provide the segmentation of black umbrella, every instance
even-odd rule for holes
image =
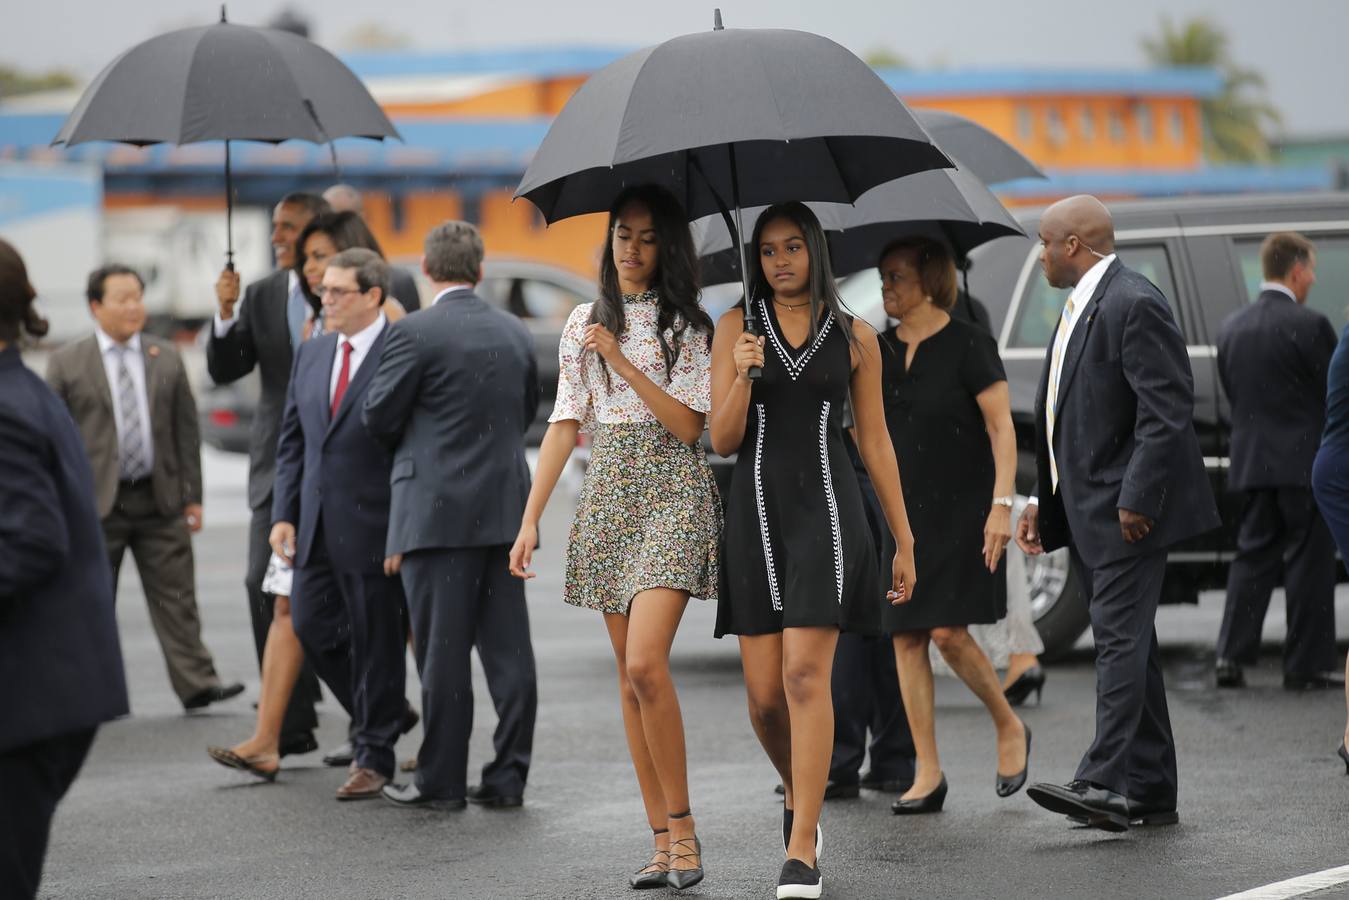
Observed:
[[[959,168],[969,172],[989,185],[1021,178],[1046,178],[1045,174],[1017,149],[995,133],[971,119],[945,111],[925,108],[914,110],[914,115],[941,148],[957,161]]]
[[[229,149],[231,139],[278,143],[290,139],[330,144],[336,137],[397,138],[399,134],[358,78],[343,63],[326,50],[291,32],[227,24],[223,7],[219,24],[174,31],[145,41],[117,56],[88,86],[52,143],[70,145],[88,141],[111,141],[141,145],[160,143],[180,144],[225,140],[227,215],[232,221],[232,184]],[[230,234],[227,266],[232,269],[232,238]]]
[[[874,266],[884,245],[900,236],[925,235],[945,242],[961,260],[975,247],[999,237],[1025,234],[1013,216],[982,182],[964,170],[942,169],[914,174],[882,185],[867,192],[853,204],[809,202],[828,234],[833,270],[839,277]],[[730,233],[721,218],[711,215],[692,225],[704,284],[736,281],[737,252],[732,246]],[[752,216],[757,216],[762,210],[746,210]]]
[[[573,96],[551,126],[516,192],[536,205],[549,223],[574,215],[607,210],[619,192],[631,184],[656,183],[675,191],[692,219],[718,211],[740,234],[739,206],[794,200],[850,202],[873,186],[908,174],[951,164],[904,105],[869,67],[845,48],[823,37],[797,31],[722,29],[718,11],[714,31],[683,36],[626,56],[594,74]],[[742,264],[742,280],[748,296],[748,277]],[[728,209],[738,212],[734,226]]]

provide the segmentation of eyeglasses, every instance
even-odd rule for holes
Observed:
[[[323,285],[315,290],[316,295],[322,299],[330,296],[335,300],[340,300],[344,295],[365,293],[358,288],[352,288],[336,287]]]

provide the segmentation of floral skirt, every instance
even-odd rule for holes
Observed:
[[[609,613],[627,614],[634,595],[644,590],[661,587],[684,591],[698,598],[715,599],[718,576],[719,537],[722,525],[721,502],[702,446],[688,447],[658,423],[596,425],[590,458],[570,532],[563,599],[568,603]]]

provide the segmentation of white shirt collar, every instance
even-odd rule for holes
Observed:
[[[1116,254],[1112,253],[1100,259],[1082,276],[1072,292],[1075,305],[1079,309],[1094,293],[1105,272],[1116,258]]]
[[[475,286],[469,283],[456,283],[449,286],[440,291],[433,299],[432,304],[433,306],[450,293],[458,291],[472,291]]]
[[[139,353],[141,350],[140,332],[134,334],[124,345],[120,345],[98,326],[96,324],[95,329],[96,337],[98,341],[101,354],[106,354],[111,348],[124,346],[135,353]]]
[[[1281,283],[1269,281],[1262,281],[1259,287],[1260,292],[1272,291],[1281,292],[1296,303],[1297,298],[1293,291],[1285,285]]]
[[[350,337],[338,334],[338,341],[339,351],[343,341],[350,341],[353,346],[353,352],[363,356],[371,347],[386,324],[387,320],[382,310],[374,322]]]

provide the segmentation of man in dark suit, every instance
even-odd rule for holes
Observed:
[[[1229,569],[1227,600],[1217,644],[1216,680],[1219,687],[1244,687],[1243,665],[1256,663],[1263,622],[1272,592],[1282,577],[1286,590],[1287,633],[1283,663],[1286,690],[1339,687],[1340,680],[1327,674],[1335,665],[1335,546],[1330,532],[1318,511],[1311,489],[1311,470],[1324,426],[1328,368],[1337,338],[1329,319],[1304,305],[1315,279],[1315,248],[1304,236],[1286,231],[1268,236],[1260,251],[1265,280],[1254,303],[1228,317],[1218,336],[1218,369],[1231,406],[1231,443],[1228,489],[1244,494],[1236,557]]]
[[[194,558],[191,535],[202,528],[200,437],[197,410],[182,360],[171,343],[143,333],[146,316],[141,278],[132,268],[113,264],[96,269],[88,278],[87,299],[97,327],[90,338],[68,344],[51,355],[45,377],[55,392],[64,400],[80,430],[95,474],[96,503],[101,517],[115,585],[125,551],[130,550],[139,571],[150,616],[165,659],[173,690],[188,711],[241,694],[243,684],[222,685],[203,640],[195,593]]]
[[[495,806],[520,806],[530,761],[537,700],[535,670],[523,584],[508,573],[508,556],[529,491],[530,477],[524,454],[524,435],[538,405],[539,389],[532,339],[519,320],[490,306],[472,291],[481,274],[483,244],[476,228],[465,222],[446,222],[426,238],[423,266],[436,291],[434,304],[392,326],[364,406],[364,420],[374,437],[393,450],[391,514],[387,548],[391,569],[401,570],[412,622],[414,652],[423,685],[424,736],[413,783],[384,787],[384,797],[400,805],[462,809],[467,800]],[[469,790],[466,781],[473,703],[469,653],[476,644],[498,717],[494,760],[484,767],[481,784]]]
[[[112,580],[95,502],[96,488],[81,438],[60,400],[22,362],[17,344],[22,327],[35,337],[46,333],[46,324],[31,308],[35,296],[19,254],[0,240],[0,895],[19,898],[36,897],[54,810],[79,772],[100,723],[128,714],[128,702],[114,610]]]
[[[273,211],[272,242],[278,270],[250,284],[240,304],[240,277],[234,270],[223,271],[216,285],[218,307],[207,346],[207,369],[215,384],[230,384],[258,368],[262,387],[252,426],[248,499],[252,511],[245,582],[256,649],[260,666],[273,615],[274,598],[261,590],[270,554],[269,539],[277,440],[296,345],[301,342],[306,304],[295,268],[297,238],[314,215],[328,210],[326,202],[314,195],[295,192],[282,198]],[[318,723],[313,707],[318,695],[318,684],[310,666],[303,668],[285,713],[279,754],[308,753],[318,746],[312,731]]]
[[[1114,253],[1114,230],[1108,210],[1094,197],[1076,196],[1052,205],[1040,219],[1041,261],[1047,281],[1056,288],[1072,288],[1048,354],[1035,405],[1038,490],[1018,523],[1017,542],[1029,555],[1068,546],[1085,588],[1096,650],[1097,694],[1096,735],[1069,785],[1034,784],[1027,794],[1041,806],[1108,830],[1126,830],[1132,824],[1169,824],[1178,821],[1176,761],[1154,623],[1170,546],[1220,524],[1193,425],[1193,380],[1184,341],[1165,298],[1148,279],[1119,262]]]
[[[339,800],[374,798],[394,774],[394,742],[404,730],[405,639],[404,594],[400,578],[385,573],[385,548],[389,519],[391,454],[374,440],[361,423],[361,408],[385,342],[388,324],[382,309],[388,282],[388,265],[373,251],[355,247],[331,258],[320,291],[328,333],[305,343],[298,348],[279,439],[270,542],[273,551],[296,567],[291,601],[293,626],[311,664],[352,718],[354,765],[337,794]]]

